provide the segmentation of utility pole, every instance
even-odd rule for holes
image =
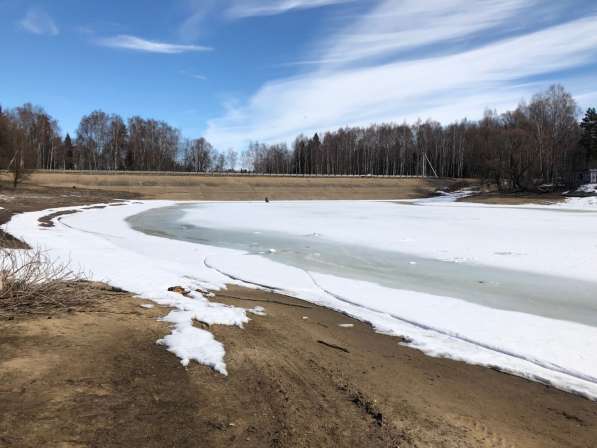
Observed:
[[[426,153],[424,153],[424,157],[426,161],[429,165],[435,176],[436,178],[440,177],[437,175],[437,173],[428,157]],[[424,164],[424,173],[426,173],[426,164]],[[424,177],[426,177],[426,174],[424,174]]]

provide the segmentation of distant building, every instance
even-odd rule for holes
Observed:
[[[582,183],[586,183],[597,184],[597,157],[592,157],[589,162],[587,168],[581,175]]]
[[[583,170],[578,172],[577,176],[577,180],[578,184],[586,184],[588,183],[593,184],[597,184],[597,158],[592,158],[588,163],[587,167]]]

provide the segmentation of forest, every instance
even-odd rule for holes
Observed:
[[[514,110],[501,114],[488,110],[480,121],[464,120],[445,126],[435,121],[418,121],[413,124],[383,124],[366,127],[348,127],[310,137],[298,136],[290,149],[285,143],[271,145],[252,143],[243,156],[256,172],[271,173],[377,175],[415,175],[449,177],[475,177],[494,182],[503,190],[514,191],[531,190],[546,184],[565,186],[574,185],[580,181],[579,174],[597,161],[597,114],[594,108],[588,110],[582,122],[578,123],[579,109],[573,97],[561,85],[555,85],[535,95],[528,104],[522,103]]]
[[[225,166],[234,167],[238,158],[233,151],[219,154],[204,138],[193,140],[183,139],[179,130],[162,121],[134,116],[125,121],[118,115],[95,111],[82,117],[74,139],[67,133],[63,140],[57,121],[40,107],[27,104],[10,110],[0,111],[0,168],[5,169],[93,170],[170,171],[223,171]]]
[[[594,108],[589,109],[582,120],[578,122],[579,110],[573,96],[558,84],[532,97],[529,103],[522,102],[515,110],[499,114],[489,109],[479,121],[463,120],[446,125],[430,120],[399,124],[393,123],[375,124],[368,127],[347,127],[311,136],[299,135],[290,147],[285,143],[271,144],[253,142],[239,155],[236,150],[218,151],[204,138],[190,139],[183,138],[180,131],[166,122],[134,116],[125,120],[118,115],[95,111],[81,118],[74,140],[68,133],[63,139],[58,123],[42,108],[28,104],[12,109],[0,110],[0,169],[188,171],[197,172],[247,171],[268,174],[353,175],[407,175],[449,177],[477,177],[493,182],[503,190],[513,191],[534,190],[540,185],[569,186],[580,182],[579,174],[597,161],[597,114]]]

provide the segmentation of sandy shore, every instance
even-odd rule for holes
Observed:
[[[268,316],[255,316],[245,328],[218,326],[209,328],[226,347],[227,378],[195,363],[184,369],[176,358],[154,342],[168,333],[167,325],[156,320],[167,312],[166,308],[141,308],[142,301],[126,293],[105,292],[89,303],[66,309],[55,308],[37,315],[5,315],[0,321],[0,446],[193,446],[304,447],[308,446],[493,447],[593,447],[597,438],[597,403],[499,372],[454,361],[427,357],[418,351],[400,345],[400,339],[375,333],[368,325],[312,304],[270,293],[234,287],[218,293],[214,300],[248,308],[261,304]],[[0,202],[0,220],[7,220],[10,213],[109,200],[111,193],[30,188],[13,194],[6,188],[0,194],[13,198]]]

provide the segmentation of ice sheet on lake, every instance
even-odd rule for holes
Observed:
[[[597,252],[596,226],[597,218],[597,204],[592,209],[590,203],[597,198],[571,198],[565,211],[561,206],[510,207],[461,203],[432,203],[424,205],[368,201],[311,201],[256,203],[213,203],[187,209],[179,221],[183,224],[210,228],[283,233],[291,235],[319,234],[319,238],[346,244],[360,245],[433,259],[456,262],[469,262],[497,267],[592,281],[596,280]],[[575,210],[582,205],[585,210]]]

